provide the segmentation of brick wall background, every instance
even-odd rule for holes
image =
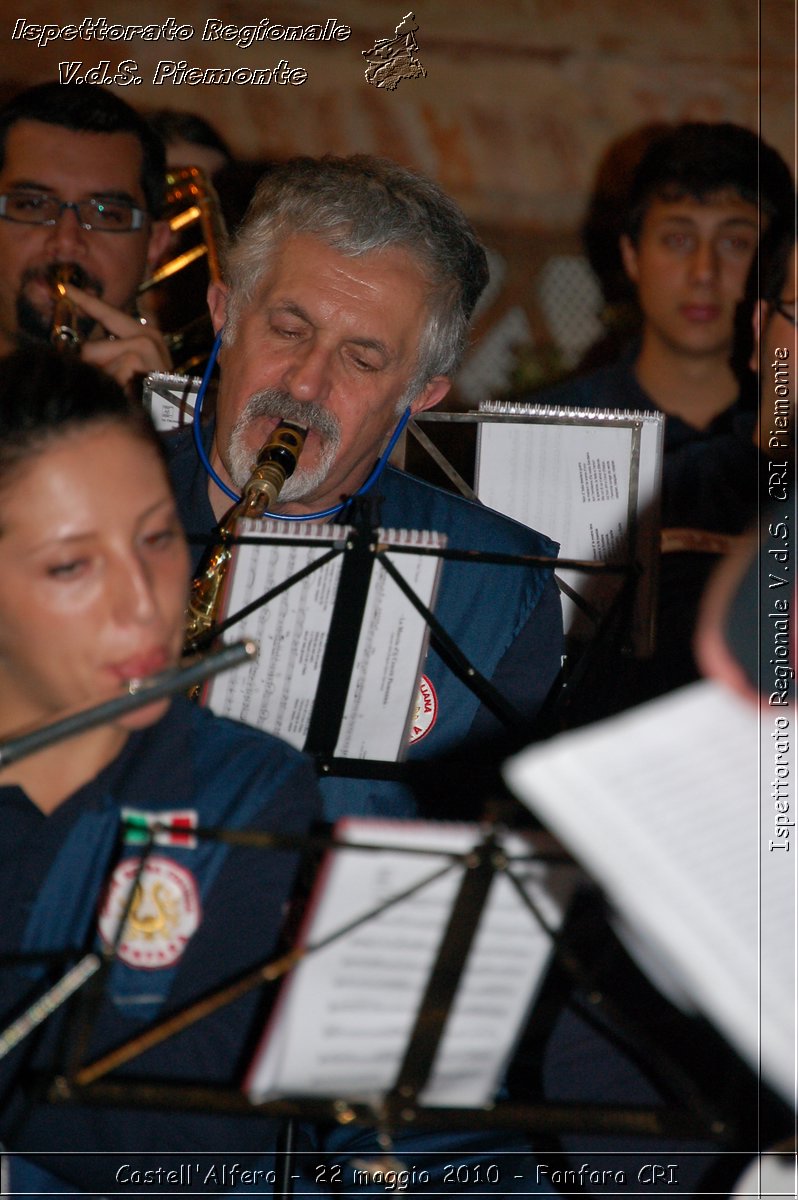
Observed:
[[[0,23],[0,98],[33,82],[57,77],[59,61],[82,60],[87,68],[103,60],[135,59],[143,82],[121,93],[142,108],[168,106],[200,112],[217,126],[239,156],[250,159],[305,153],[370,151],[387,154],[438,179],[461,203],[503,261],[502,285],[481,326],[494,328],[508,311],[516,311],[516,334],[526,320],[531,338],[540,346],[551,338],[551,321],[540,302],[541,273],[551,256],[580,254],[579,229],[599,164],[612,143],[651,122],[687,119],[733,120],[757,129],[760,116],[764,134],[794,166],[795,108],[795,0],[491,0],[465,5],[461,0],[415,0],[419,53],[427,77],[403,82],[392,92],[366,84],[362,51],[391,34],[408,9],[394,0],[184,1],[172,8],[153,0],[108,0],[97,7],[68,0],[15,4],[11,0]],[[11,37],[16,20],[64,25],[98,15],[119,23],[163,22],[170,16],[196,31],[189,41],[53,42],[45,48]],[[272,68],[281,58],[308,71],[303,85],[152,85],[160,60],[185,60],[189,67]],[[228,41],[201,41],[201,32],[208,17],[241,27],[265,17],[273,24],[322,24],[332,17],[352,28],[348,40],[321,43],[264,41],[246,49]]]

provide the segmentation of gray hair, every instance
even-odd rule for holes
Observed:
[[[312,234],[343,255],[355,257],[388,248],[403,249],[415,257],[429,285],[428,313],[413,379],[407,391],[408,400],[416,396],[433,376],[453,374],[466,348],[470,317],[489,276],[485,252],[461,210],[436,184],[384,158],[360,155],[348,157],[296,158],[272,167],[259,183],[241,227],[227,254],[225,276],[230,288],[225,339],[230,337],[284,239],[294,234]]]

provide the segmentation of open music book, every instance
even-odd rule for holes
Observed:
[[[759,711],[713,682],[701,682],[608,720],[528,749],[509,761],[504,774],[513,791],[567,847],[608,896],[631,939],[630,947],[640,963],[669,997],[700,1010],[787,1101],[794,1099],[796,1083],[796,849],[771,848],[777,814],[772,797],[775,716],[768,710]]]
[[[169,432],[191,424],[194,417],[194,408],[201,381],[200,377],[164,372],[152,372],[145,377],[142,395],[144,407],[151,417],[158,432]]]
[[[298,944],[309,952],[286,980],[244,1085],[254,1103],[279,1096],[336,1097],[368,1103],[386,1094],[395,1084],[431,970],[466,868],[458,860],[441,876],[452,856],[464,856],[483,839],[478,826],[366,819],[343,820],[335,828],[335,837],[365,848],[335,848],[327,852]],[[552,943],[507,877],[501,871],[495,875],[479,918],[476,936],[420,1103],[430,1106],[476,1107],[492,1100],[552,953]],[[573,866],[546,864],[533,858],[534,850],[551,846],[551,839],[539,833],[527,840],[505,834],[500,842],[510,859],[509,868],[554,931],[559,926],[576,877]],[[373,915],[373,910],[425,880],[422,889]]]
[[[222,607],[225,619],[336,548],[340,553],[232,626],[236,637],[252,639],[259,644],[258,660],[247,670],[215,677],[202,698],[215,712],[256,726],[314,753],[320,746],[306,744],[314,716],[320,713],[327,732],[341,726],[328,751],[338,757],[395,761],[403,756],[418,701],[418,684],[430,634],[426,622],[379,563],[379,553],[360,565],[361,575],[343,578],[353,531],[343,526],[242,519],[237,525],[238,535],[274,538],[274,545],[236,544]],[[440,570],[439,556],[403,553],[391,555],[392,562],[425,606],[433,607]],[[379,546],[389,554],[391,546],[443,547],[446,536],[423,531],[379,530]],[[346,636],[329,638],[332,620],[342,608],[347,612]],[[331,687],[344,700],[342,716],[329,698]]]
[[[620,410],[592,410],[489,400],[480,405],[480,414],[496,418],[479,422],[475,487],[482,503],[544,532],[559,542],[561,557],[641,566],[642,572],[637,584],[631,634],[635,654],[648,655],[653,650],[660,490],[664,420],[662,414]],[[558,578],[601,616],[619,591],[622,577],[618,574],[598,576],[560,568]],[[588,620],[566,592],[563,596],[563,614],[566,631],[581,639],[592,633]]]

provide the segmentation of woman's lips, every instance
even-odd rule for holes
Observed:
[[[688,321],[699,323],[705,323],[717,320],[720,315],[721,311],[720,307],[716,305],[700,305],[694,304],[682,306],[682,313]]]
[[[160,647],[150,651],[130,657],[118,663],[112,664],[111,670],[121,683],[126,683],[133,679],[145,678],[157,673],[166,667],[170,660],[166,650]]]

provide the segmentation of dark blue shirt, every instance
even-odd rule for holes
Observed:
[[[276,739],[176,699],[158,724],[132,734],[118,759],[51,813],[45,816],[18,787],[0,788],[0,961],[23,951],[44,956],[44,964],[0,966],[0,1029],[4,1027],[84,954],[101,946],[98,927],[110,936],[105,917],[116,880],[141,857],[141,846],[119,844],[119,817],[123,807],[154,814],[190,810],[201,827],[240,828],[302,834],[319,812],[315,777],[302,756]],[[154,847],[153,866],[182,895],[195,922],[165,888],[160,899],[156,884],[145,885],[138,940],[124,938],[89,1023],[92,1030],[83,1061],[89,1061],[202,995],[266,962],[277,948],[296,867],[296,854],[202,841]],[[127,1109],[113,1106],[29,1103],[25,1093],[32,1070],[50,1073],[62,1069],[66,1006],[0,1061],[0,1137],[12,1151],[84,1152],[40,1160],[54,1173],[79,1189],[117,1192],[114,1171],[143,1151],[268,1151],[274,1144],[275,1123],[255,1115],[233,1117],[179,1110]],[[237,1087],[263,1025],[265,994],[260,987],[147,1052],[109,1077]],[[159,901],[172,922],[161,935],[156,930]],[[79,996],[78,1009],[92,989],[91,982]],[[120,1151],[108,1158],[93,1152]]]
[[[557,677],[561,665],[562,623],[559,597],[552,571],[544,567],[526,567],[444,561],[434,614],[465,656],[517,710],[526,725],[515,744],[533,740],[535,717]],[[548,538],[481,505],[468,501],[388,466],[379,482],[378,521],[383,528],[431,530],[446,533],[449,548],[555,558],[557,547]],[[437,718],[425,737],[409,748],[408,762],[437,760],[454,755],[466,745],[473,764],[505,753],[509,745],[499,722],[444,662],[432,644],[424,669],[437,697]],[[395,782],[323,778],[320,784],[328,819],[346,815],[414,816],[426,798]],[[210,540],[216,522],[208,498],[208,479],[196,455],[191,429],[166,437],[170,468],[186,533]],[[448,817],[464,815],[452,804]],[[195,560],[199,559],[203,545],[195,546]]]
[[[706,429],[696,429],[677,416],[667,415],[665,421],[661,516],[661,528],[692,528],[737,535],[745,529],[756,511],[758,489],[757,472],[759,454],[752,441],[756,415],[741,399],[712,419]],[[629,356],[595,372],[566,381],[531,397],[535,403],[595,409],[629,409],[650,412],[659,411],[637,380],[634,371],[634,359]]]
[[[665,424],[660,524],[663,530],[697,530],[734,536],[741,534],[755,518],[759,492],[759,454],[752,440],[756,415],[741,398],[699,431],[676,416],[666,415]],[[584,686],[583,696],[574,698],[574,723],[584,723],[684,685],[700,677],[692,646],[698,609],[708,579],[719,559],[715,550],[680,549],[660,555],[657,595],[657,640],[655,654],[649,659],[622,658],[616,653],[595,660],[601,665]],[[634,358],[630,355],[618,362],[530,396],[535,403],[595,409],[659,411],[635,378]]]

